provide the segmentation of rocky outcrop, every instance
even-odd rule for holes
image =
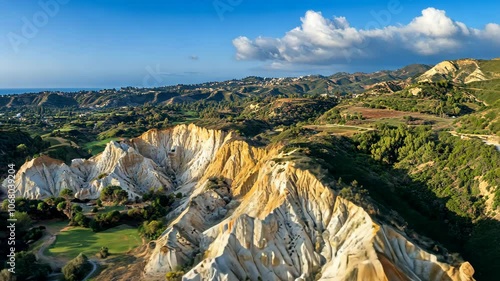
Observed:
[[[432,68],[427,71],[423,74],[417,79],[420,82],[427,82],[445,80],[451,80],[458,83],[469,83],[477,81],[482,81],[486,80],[491,79],[490,75],[483,73],[483,72],[477,60],[469,59],[460,59],[462,60],[450,61],[444,61],[436,65]]]
[[[101,189],[109,185],[118,185],[129,192],[129,198],[139,196],[151,188],[158,188],[162,187],[167,190],[171,190],[188,183],[195,182],[205,170],[208,164],[225,141],[230,138],[229,134],[220,131],[208,130],[191,125],[182,125],[166,131],[151,130],[139,137],[122,143],[110,142],[103,153],[89,159],[76,159],[69,165],[45,156],[36,158],[24,164],[19,170],[16,177],[17,196],[41,199],[52,196],[58,196],[61,190],[65,188],[73,189],[75,197],[82,199],[98,198]]]
[[[366,93],[369,94],[388,94],[397,92],[403,90],[405,87],[409,85],[408,81],[385,81],[387,82],[382,82],[371,85],[368,87]]]
[[[19,170],[16,185],[19,196],[39,198],[57,194],[64,187],[72,188],[80,198],[96,198],[103,185],[116,184],[128,190],[131,196],[139,195],[151,187],[163,186],[167,192],[182,192],[185,196],[177,207],[167,215],[168,226],[158,240],[151,243],[143,280],[163,280],[166,273],[179,267],[190,268],[184,275],[183,280],[313,280],[473,280],[474,269],[468,262],[461,263],[446,256],[437,256],[421,248],[418,241],[409,238],[395,226],[377,221],[363,208],[339,196],[307,170],[298,168],[295,153],[282,153],[278,147],[256,148],[228,133],[183,125],[165,131],[151,130],[140,137],[120,143],[111,142],[103,153],[88,160],[76,159],[70,166],[43,156],[27,163]]]
[[[282,161],[284,155],[268,155],[255,163],[256,169],[250,169],[251,176],[242,181],[233,181],[230,190],[239,191],[239,195],[229,195],[229,203],[221,199],[224,195],[214,195],[212,190],[205,190],[203,180],[196,189],[201,190],[178,220],[174,221],[158,241],[146,268],[147,278],[159,277],[179,265],[194,262],[194,267],[184,275],[184,280],[259,280],[311,280],[472,280],[473,268],[467,263],[455,266],[438,261],[441,257],[428,253],[407,238],[394,227],[375,222],[364,209],[336,195],[308,172],[296,168],[292,161]],[[224,218],[211,219],[209,225],[205,224],[208,213],[219,215],[227,213]]]

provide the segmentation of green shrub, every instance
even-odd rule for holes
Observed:
[[[164,227],[163,223],[161,221],[153,220],[151,221],[145,221],[139,228],[139,233],[143,236],[147,238],[152,240],[156,239],[163,233]]]
[[[22,251],[16,254],[16,272],[15,277],[19,280],[25,280],[29,279],[36,280],[45,280],[51,271],[50,266],[46,264],[38,262],[34,254]]]
[[[103,259],[108,257],[109,255],[109,251],[108,247],[101,247],[99,254],[99,257]]]
[[[101,192],[100,198],[99,198],[101,201],[117,203],[119,204],[127,200],[128,198],[128,192],[124,190],[119,186],[106,186]]]
[[[180,270],[178,271],[171,271],[166,273],[166,277],[165,275],[167,281],[178,281],[182,280],[182,276],[184,275],[184,271]]]
[[[88,272],[90,268],[90,263],[89,265],[88,259],[84,254],[80,253],[77,257],[70,261],[62,268],[62,272],[66,281],[77,281],[81,280],[85,277]]]

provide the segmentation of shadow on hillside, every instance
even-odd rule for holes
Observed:
[[[374,160],[369,155],[358,152],[349,139],[332,137],[328,143],[324,141],[292,144],[295,148],[300,147],[306,150],[306,155],[314,159],[324,168],[328,170],[328,175],[321,174],[317,175],[336,189],[341,189],[337,182],[340,177],[345,184],[356,181],[368,191],[376,206],[379,211],[374,217],[383,222],[402,226],[408,237],[415,241],[425,249],[443,258],[449,251],[460,253],[464,259],[471,263],[476,272],[474,276],[478,281],[492,280],[498,280],[497,268],[494,264],[500,259],[500,221],[486,219],[473,223],[470,218],[460,217],[446,208],[447,199],[437,197],[424,182],[416,181],[408,177],[409,171],[382,164]],[[313,163],[302,162],[298,168],[307,169],[316,174],[320,173]],[[406,221],[407,225],[392,214],[391,210],[395,211]],[[428,237],[434,241],[420,237],[416,233]],[[454,262],[449,258],[446,262]]]
[[[56,256],[68,256],[69,258],[73,258],[77,256],[80,252],[83,252],[98,240],[94,235],[89,235],[89,230],[82,228],[78,228],[74,229],[60,233],[57,238],[53,245],[47,250],[51,255]],[[94,254],[90,253],[91,254],[87,256],[92,256]]]

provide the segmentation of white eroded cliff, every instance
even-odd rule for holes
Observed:
[[[73,190],[77,198],[97,198],[101,189],[109,185],[118,185],[129,192],[129,198],[139,196],[151,188],[163,187],[168,190],[194,182],[205,171],[206,167],[222,144],[230,138],[229,134],[219,131],[209,130],[191,125],[182,125],[166,131],[150,130],[139,137],[123,143],[110,142],[103,153],[89,159],[74,159],[70,166],[46,156],[36,158],[26,163],[21,167],[16,175],[17,196],[38,199],[59,195],[60,191],[65,188],[69,188]]]
[[[146,268],[146,279],[162,278],[165,273],[186,264],[193,263],[193,268],[185,274],[183,280],[257,280],[313,280],[472,280],[473,269],[467,262],[457,267],[438,261],[438,257],[424,251],[391,226],[379,224],[363,209],[346,200],[336,196],[332,190],[324,186],[311,173],[296,168],[294,163],[273,152],[245,150],[245,146],[236,141],[225,145],[235,147],[234,151],[223,146],[215,161],[208,166],[206,175],[199,181],[185,208],[170,225],[160,239],[156,241]],[[231,181],[231,186],[213,190],[206,188],[209,177],[216,174]]]
[[[64,188],[71,188],[79,198],[96,198],[103,187],[114,183],[129,191],[130,197],[141,194],[150,188],[163,186],[168,191],[181,192],[186,195],[179,206],[166,217],[170,223],[158,240],[152,242],[143,280],[164,279],[165,273],[182,266],[191,265],[182,280],[267,280],[453,280],[472,280],[473,268],[469,263],[451,265],[440,261],[438,257],[425,251],[394,227],[376,221],[362,208],[338,196],[308,171],[297,168],[292,155],[281,154],[278,147],[256,148],[226,132],[182,125],[165,131],[152,130],[137,138],[120,143],[111,142],[103,153],[88,160],[75,159],[70,166],[47,157],[40,157],[24,164],[17,174],[16,185],[19,196],[38,198],[56,195]]]

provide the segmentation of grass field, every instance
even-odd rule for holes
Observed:
[[[112,255],[125,253],[142,244],[141,238],[139,237],[138,230],[127,225],[122,225],[102,232],[95,233],[91,230],[87,228],[77,227],[70,227],[58,234],[55,242],[47,249],[45,255],[50,256],[65,257],[69,259],[76,257],[80,252],[90,257],[98,253],[101,247],[104,246],[108,247],[110,254]]]
[[[187,117],[182,121],[178,121],[172,122],[172,125],[185,124],[193,123],[193,122],[198,120],[201,118],[197,117]]]
[[[90,151],[91,154],[94,155],[101,153],[105,148],[108,143],[112,141],[116,141],[122,139],[120,138],[110,138],[102,140],[86,143],[83,147],[83,149],[87,151]]]
[[[48,221],[44,221],[34,225],[37,226],[42,225],[46,227],[46,231],[49,233],[53,234],[57,233],[62,229],[68,226],[68,221],[64,220],[59,220],[53,219],[55,220]]]
[[[120,205],[116,206],[104,206],[97,209],[99,209],[98,213],[105,213],[115,211],[121,211],[126,210],[124,205]],[[96,206],[87,206],[86,204],[80,203],[82,204],[78,204],[82,207],[84,213],[88,213]]]
[[[66,124],[61,128],[57,129],[58,131],[63,132],[68,131],[77,130],[80,128],[67,124]]]
[[[47,137],[45,138],[44,139],[44,140],[49,142],[51,146],[59,145],[64,144],[69,142],[65,140],[64,141],[60,138],[51,137]]]
[[[494,60],[480,61],[479,63],[480,68],[481,66],[482,71],[497,73],[500,73],[500,60],[498,59],[492,59]]]
[[[67,139],[60,137],[50,137],[48,133],[47,135],[42,136],[43,140],[49,142],[51,146],[52,147],[69,146],[73,145],[74,146],[78,146],[77,144]]]

